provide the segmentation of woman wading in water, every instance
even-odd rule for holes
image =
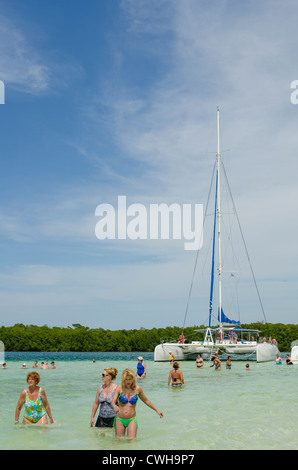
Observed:
[[[100,407],[99,414],[96,422],[95,427],[104,428],[110,428],[114,426],[114,421],[116,414],[115,410],[111,406],[111,404],[117,385],[113,382],[116,378],[118,371],[116,368],[110,368],[108,367],[103,370],[102,377],[103,384],[98,388],[92,410],[91,416],[90,427],[94,427],[94,418],[98,407]]]
[[[145,395],[141,387],[136,384],[136,379],[133,370],[128,368],[123,371],[121,385],[117,386],[111,405],[117,412],[117,416],[115,422],[115,431],[117,437],[123,437],[126,432],[129,439],[135,438],[137,433],[138,425],[136,414],[136,405],[139,398],[149,407],[156,411],[161,418],[163,418],[163,413],[157,409]],[[119,405],[115,405],[117,401]]]
[[[47,417],[48,414],[51,424],[54,422],[51,413],[50,405],[49,405],[44,389],[38,386],[38,384],[40,381],[40,375],[36,372],[30,372],[27,376],[28,387],[22,391],[17,404],[15,415],[15,423],[19,423],[19,418],[20,412],[24,404],[25,410],[23,420],[23,424],[48,424]]]
[[[182,387],[184,383],[184,381],[183,374],[181,370],[177,370],[179,369],[179,364],[178,362],[174,362],[173,367],[174,368],[170,371],[168,379],[168,387],[170,384],[172,380],[172,387]]]

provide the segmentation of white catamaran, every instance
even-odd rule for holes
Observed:
[[[198,354],[208,354],[210,358],[213,353],[232,355],[239,358],[243,357],[257,360],[257,362],[264,362],[274,360],[279,352],[276,341],[264,338],[262,342],[258,342],[259,330],[246,329],[240,327],[240,322],[231,320],[225,315],[222,304],[222,276],[223,272],[222,259],[222,248],[221,227],[222,219],[221,196],[221,170],[224,169],[221,159],[220,142],[219,109],[217,109],[217,149],[215,167],[215,201],[213,231],[213,244],[210,291],[209,312],[209,324],[207,328],[198,331],[204,333],[204,337],[203,341],[184,342],[164,342],[156,346],[154,352],[154,361],[168,361],[171,352],[178,361],[192,358]],[[219,327],[211,327],[211,320],[213,313],[213,301],[215,269],[215,243],[217,239],[217,287],[218,317]],[[258,289],[255,282],[256,290],[263,310],[261,301]],[[224,174],[227,182],[227,176],[224,170]],[[255,281],[253,272],[251,268],[254,281]]]
[[[298,364],[298,341],[296,340],[291,343],[291,359],[293,363],[294,364]]]

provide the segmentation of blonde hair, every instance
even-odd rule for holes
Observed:
[[[122,378],[121,382],[122,388],[126,388],[126,386],[125,382],[127,377],[131,377],[132,379],[132,383],[130,388],[133,390],[136,388],[136,380],[135,375],[133,370],[129,368],[128,368],[124,370],[122,374]]]
[[[32,377],[37,385],[40,381],[40,375],[36,372],[29,372],[27,376],[27,379],[26,379],[28,383],[29,378]]]
[[[104,369],[107,373],[111,376],[112,380],[115,380],[118,373],[118,370],[116,368],[108,367]]]

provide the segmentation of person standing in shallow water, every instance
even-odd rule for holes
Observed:
[[[184,385],[184,381],[183,374],[181,370],[179,370],[179,366],[180,367],[178,362],[174,362],[173,367],[174,368],[170,371],[168,379],[168,387],[172,381],[172,387],[181,387]]]
[[[163,418],[163,413],[157,409],[145,395],[141,387],[136,384],[136,378],[132,369],[128,368],[123,371],[122,376],[121,385],[117,386],[111,406],[117,411],[117,416],[115,422],[115,431],[117,437],[124,437],[127,432],[127,439],[133,439],[137,436],[138,423],[136,415],[136,405],[139,397],[148,407],[156,411],[160,418]],[[118,407],[116,404],[118,401]]]
[[[47,399],[44,389],[38,386],[38,384],[40,381],[40,375],[36,372],[30,372],[27,376],[28,387],[22,391],[17,404],[15,415],[15,423],[19,423],[19,418],[20,412],[24,404],[25,410],[23,420],[23,424],[48,424],[47,418],[47,414],[48,414],[51,424],[54,422],[52,416],[50,406]]]
[[[175,357],[173,353],[171,352],[169,352],[169,358],[170,364],[174,364],[173,363],[175,359]]]
[[[103,384],[98,388],[92,410],[91,416],[90,427],[94,427],[94,418],[97,410],[100,405],[99,415],[96,422],[95,427],[106,428],[110,428],[114,426],[114,421],[116,416],[116,412],[111,405],[117,385],[112,381],[116,379],[118,372],[117,368],[106,368],[103,370],[102,377]]]
[[[201,354],[198,354],[195,364],[197,368],[204,368],[204,361],[202,357],[201,358]]]
[[[146,366],[145,362],[143,361],[143,357],[139,356],[138,358],[137,369],[137,378],[145,378],[146,374],[147,367]]]
[[[228,356],[226,363],[226,369],[231,369],[231,356]]]

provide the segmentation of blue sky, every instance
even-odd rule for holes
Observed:
[[[268,321],[296,324],[297,258],[297,134],[298,106],[291,103],[291,82],[298,79],[297,62],[297,26],[298,6],[294,0],[277,1],[129,0],[44,1],[0,0],[0,79],[5,85],[5,104],[0,106],[1,159],[0,164],[0,325],[12,325],[17,323],[58,326],[80,323],[87,326],[114,329],[182,325],[192,272],[195,252],[183,250],[183,241],[163,240],[98,240],[95,235],[97,204],[108,203],[116,206],[118,195],[126,195],[129,203],[205,203],[216,149],[216,108],[220,106],[222,138],[225,162]],[[198,296],[187,318],[187,325],[202,324],[206,319],[206,308]],[[248,306],[241,318],[245,322],[263,320],[260,315]]]

